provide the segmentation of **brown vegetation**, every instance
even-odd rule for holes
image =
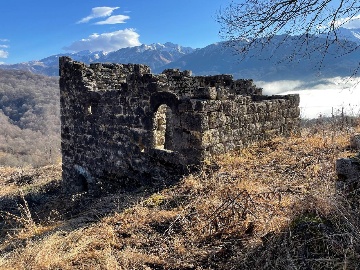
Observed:
[[[47,77],[33,74],[29,72],[14,70],[0,70],[0,166],[22,166],[26,165],[41,166],[49,164],[59,160],[60,156],[60,115],[58,78]]]
[[[0,206],[1,214],[0,269],[357,269],[360,258],[360,227],[358,197],[356,192],[346,195],[335,192],[336,175],[334,169],[335,159],[353,154],[348,148],[348,139],[350,134],[358,131],[356,127],[334,125],[330,123],[315,124],[303,129],[300,137],[280,138],[254,145],[241,151],[219,156],[215,167],[210,161],[199,173],[187,176],[175,185],[161,190],[146,187],[130,192],[117,191],[98,198],[91,198],[84,194],[78,194],[67,197],[59,192],[60,184],[60,169],[56,167],[17,170],[10,168],[0,168]],[[7,209],[1,202],[8,202]]]

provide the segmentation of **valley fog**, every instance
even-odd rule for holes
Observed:
[[[256,85],[263,88],[263,93],[266,95],[275,95],[298,94],[300,95],[300,101],[301,117],[304,119],[316,118],[322,116],[340,115],[343,111],[345,115],[354,116],[359,116],[360,112],[360,78],[340,77],[336,77],[332,78],[326,78],[309,81],[291,80],[287,80],[268,82],[260,81],[256,82]]]

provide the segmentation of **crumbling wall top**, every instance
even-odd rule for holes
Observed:
[[[252,80],[234,80],[232,75],[192,76],[192,72],[187,70],[181,71],[178,69],[168,69],[157,75],[153,74],[148,66],[140,64],[110,64],[98,63],[87,65],[72,60],[68,57],[60,57],[60,74],[61,78],[70,78],[77,83],[77,89],[86,89],[90,91],[104,91],[121,90],[125,91],[131,88],[133,92],[142,92],[147,91],[160,92],[158,91],[172,92],[180,98],[223,99],[231,98],[235,95],[262,95],[262,89],[255,86]]]

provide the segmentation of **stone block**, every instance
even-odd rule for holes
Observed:
[[[224,144],[224,148],[225,152],[229,152],[235,150],[237,147],[237,143],[236,145],[233,141],[229,141],[225,143]]]
[[[217,94],[216,99],[219,100],[226,100],[228,97],[229,93],[228,89],[227,89],[223,87],[218,87],[217,89],[216,87]]]
[[[360,134],[356,134],[350,137],[350,147],[353,149],[359,150],[360,148]]]
[[[350,192],[360,187],[360,160],[357,156],[353,158],[346,158],[338,159],[336,162],[336,171],[338,178],[337,182],[336,183],[336,188],[340,190],[343,190],[347,192]]]
[[[180,113],[187,112],[191,112],[195,110],[193,109],[194,105],[193,102],[189,99],[185,99],[181,100],[181,101],[178,106],[178,110]]]
[[[209,129],[209,120],[207,115],[203,113],[185,113],[180,116],[181,126],[185,129],[189,131],[204,131]]]
[[[222,110],[225,114],[226,115],[232,115],[234,112],[234,102],[233,102],[229,100],[224,100],[222,103]]]
[[[260,114],[264,114],[266,112],[267,108],[265,103],[256,103],[256,113]]]
[[[219,111],[222,104],[222,102],[218,100],[205,100],[191,99],[192,106],[194,111],[205,112],[212,112]]]
[[[220,112],[212,112],[208,114],[209,126],[210,129],[217,128],[218,128],[222,126],[226,125],[226,117],[224,113]]]
[[[198,99],[204,99],[215,100],[217,97],[217,91],[215,87],[201,87],[194,91],[193,98]]]
[[[207,148],[211,146],[212,145],[216,144],[220,142],[220,134],[218,130],[216,129],[211,129],[204,132],[205,133],[200,134],[201,138],[201,144],[202,148]]]
[[[221,143],[219,143],[215,145],[210,148],[210,150],[211,154],[215,155],[224,154],[225,152],[225,148],[223,144]]]

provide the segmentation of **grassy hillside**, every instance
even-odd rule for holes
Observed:
[[[360,128],[319,123],[303,129],[300,137],[278,138],[268,142],[256,144],[244,150],[220,156],[216,160],[218,167],[207,163],[199,173],[186,176],[176,184],[162,189],[147,187],[128,192],[110,190],[99,198],[92,198],[85,194],[66,195],[59,192],[61,184],[59,167],[51,166],[35,169],[30,168],[18,169],[7,167],[0,168],[0,208],[1,212],[0,269],[358,269],[360,258],[360,241],[359,196],[356,191],[346,195],[335,192],[336,175],[334,169],[335,159],[354,154],[348,147],[348,137]]]
[[[60,155],[60,127],[59,92],[58,79],[33,74],[29,72],[14,70],[0,70],[0,166],[8,165],[12,166],[29,165],[29,164],[38,166],[48,164],[59,159]]]

